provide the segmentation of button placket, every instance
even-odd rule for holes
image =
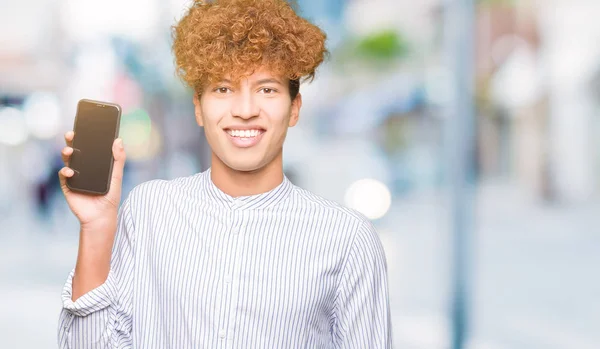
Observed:
[[[232,304],[232,276],[234,260],[223,259],[223,267],[220,281],[222,292],[217,296],[220,298],[219,302],[222,306],[219,311],[220,312],[219,317],[221,318],[218,329],[217,336],[219,340],[226,340],[231,319],[230,315]],[[239,213],[237,211],[233,206],[234,201],[233,200],[231,208],[227,214],[227,221],[228,231],[231,233],[237,222]],[[223,247],[229,249],[235,244],[235,238],[230,235],[224,237],[225,242]],[[228,258],[235,258],[235,253],[230,253]],[[224,257],[227,253],[221,253]]]
[[[235,317],[235,304],[237,300],[237,294],[234,283],[234,275],[236,272],[237,267],[236,266],[239,262],[237,257],[239,252],[240,246],[238,239],[239,229],[241,221],[242,212],[239,208],[244,202],[233,200],[231,203],[231,208],[228,221],[230,235],[227,239],[231,242],[231,247],[236,246],[234,251],[232,251],[232,259],[226,263],[231,265],[225,269],[222,277],[223,297],[226,297],[227,303],[222,310],[224,317],[224,321],[219,329],[218,336],[220,340],[231,340],[233,333],[232,327]]]
[[[232,341],[235,333],[235,324],[237,316],[237,304],[239,293],[239,280],[240,264],[243,259],[242,255],[244,250],[244,244],[245,236],[239,233],[243,233],[248,219],[248,212],[242,209],[233,208],[230,224],[231,239],[237,240],[234,255],[236,256],[231,269],[230,272],[223,277],[224,286],[227,292],[230,303],[228,307],[227,322],[225,326],[220,329],[227,332],[225,337],[227,341]]]
[[[249,216],[250,218],[250,213],[247,211],[243,211],[242,214],[240,225],[240,230],[245,230],[248,224]]]
[[[232,235],[238,235],[240,234],[243,227],[243,223],[245,215],[245,211],[244,211],[240,208],[243,203],[241,202],[236,203],[237,207],[233,212],[233,218],[231,224],[231,228],[230,230]]]

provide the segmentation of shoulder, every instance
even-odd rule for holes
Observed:
[[[357,210],[347,207],[335,201],[330,200],[304,189],[296,187],[293,200],[301,203],[301,207],[307,212],[316,213],[327,220],[327,224],[333,224],[339,228],[335,230],[344,236],[340,247],[344,250],[344,263],[346,268],[364,268],[386,270],[387,266],[384,248],[379,234],[373,222]],[[355,266],[356,263],[361,264],[361,267]],[[348,265],[355,265],[354,267]]]
[[[297,205],[305,210],[310,216],[325,217],[334,223],[348,227],[348,232],[356,232],[366,226],[371,227],[370,220],[364,215],[358,211],[348,207],[336,201],[325,198],[308,190],[296,186],[294,192],[292,200],[296,201]]]
[[[172,199],[178,197],[182,198],[193,193],[197,193],[201,188],[199,188],[201,183],[198,178],[203,174],[199,173],[193,175],[171,179],[155,179],[143,182],[135,186],[129,193],[127,199],[131,205],[138,207],[143,206],[152,206],[156,204],[159,204],[168,198]]]

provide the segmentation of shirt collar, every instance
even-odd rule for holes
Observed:
[[[262,209],[274,206],[284,201],[290,194],[294,186],[285,174],[281,183],[276,187],[266,192],[258,194],[246,196],[234,197],[227,194],[217,187],[211,179],[211,168],[209,168],[201,174],[202,186],[209,197],[220,206],[235,210],[251,210]]]

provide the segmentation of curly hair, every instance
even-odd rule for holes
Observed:
[[[173,28],[173,48],[178,75],[189,86],[200,94],[205,84],[215,83],[228,74],[233,82],[238,82],[264,65],[272,72],[290,79],[290,93],[293,99],[298,92],[300,80],[313,80],[317,68],[324,60],[328,52],[325,46],[326,34],[318,27],[296,14],[291,5],[284,0],[195,0],[183,18]]]

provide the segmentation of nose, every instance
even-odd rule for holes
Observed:
[[[259,107],[252,93],[245,91],[236,95],[232,109],[232,113],[234,117],[238,117],[244,119],[249,119],[259,115]]]

